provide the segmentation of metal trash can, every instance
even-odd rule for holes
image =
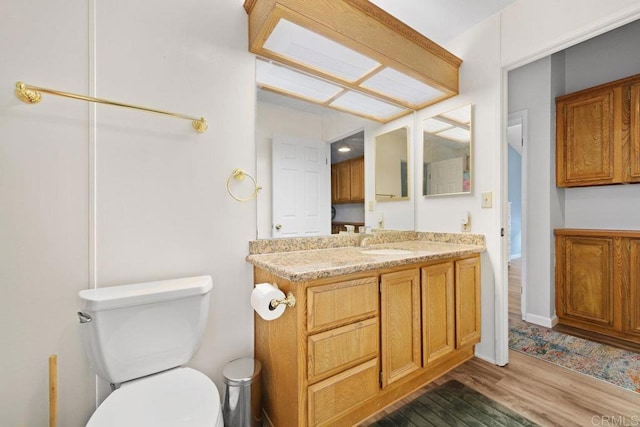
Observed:
[[[224,367],[223,372],[225,387],[225,393],[222,412],[223,412],[224,423],[226,427],[260,427],[262,423],[261,390],[261,366],[260,362],[252,358],[241,358],[232,361]]]

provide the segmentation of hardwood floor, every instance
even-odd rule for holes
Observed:
[[[450,372],[365,421],[361,425],[366,426],[379,419],[428,390],[451,379],[455,379],[469,386],[518,413],[543,426],[640,426],[640,393],[635,393],[596,379],[520,353],[509,351],[510,364],[502,368],[475,358]],[[510,282],[509,291],[509,316],[520,316],[520,289],[519,278],[520,260],[513,260],[509,273]]]

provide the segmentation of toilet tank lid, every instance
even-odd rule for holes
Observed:
[[[146,304],[206,294],[212,289],[212,280],[210,276],[199,276],[194,277],[148,282],[83,290],[79,292],[79,296],[84,302],[84,308],[88,311],[99,311],[130,306]]]

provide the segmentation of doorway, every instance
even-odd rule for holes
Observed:
[[[507,185],[508,189],[507,236],[507,263],[509,271],[508,277],[509,289],[509,318],[516,315],[525,321],[527,311],[526,290],[526,228],[527,199],[526,195],[527,181],[527,109],[509,114],[507,128],[508,174]]]

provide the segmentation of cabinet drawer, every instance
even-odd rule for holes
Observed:
[[[376,276],[339,282],[307,288],[307,295],[308,308],[307,327],[309,333],[328,328],[343,325],[347,323],[378,315],[378,282]]]
[[[309,426],[318,426],[331,425],[331,421],[350,410],[356,405],[377,394],[379,387],[379,372],[377,359],[374,359],[328,379],[308,387],[308,414]]]
[[[317,334],[308,338],[308,378],[310,383],[325,378],[377,356],[378,352],[378,318],[373,318]]]

